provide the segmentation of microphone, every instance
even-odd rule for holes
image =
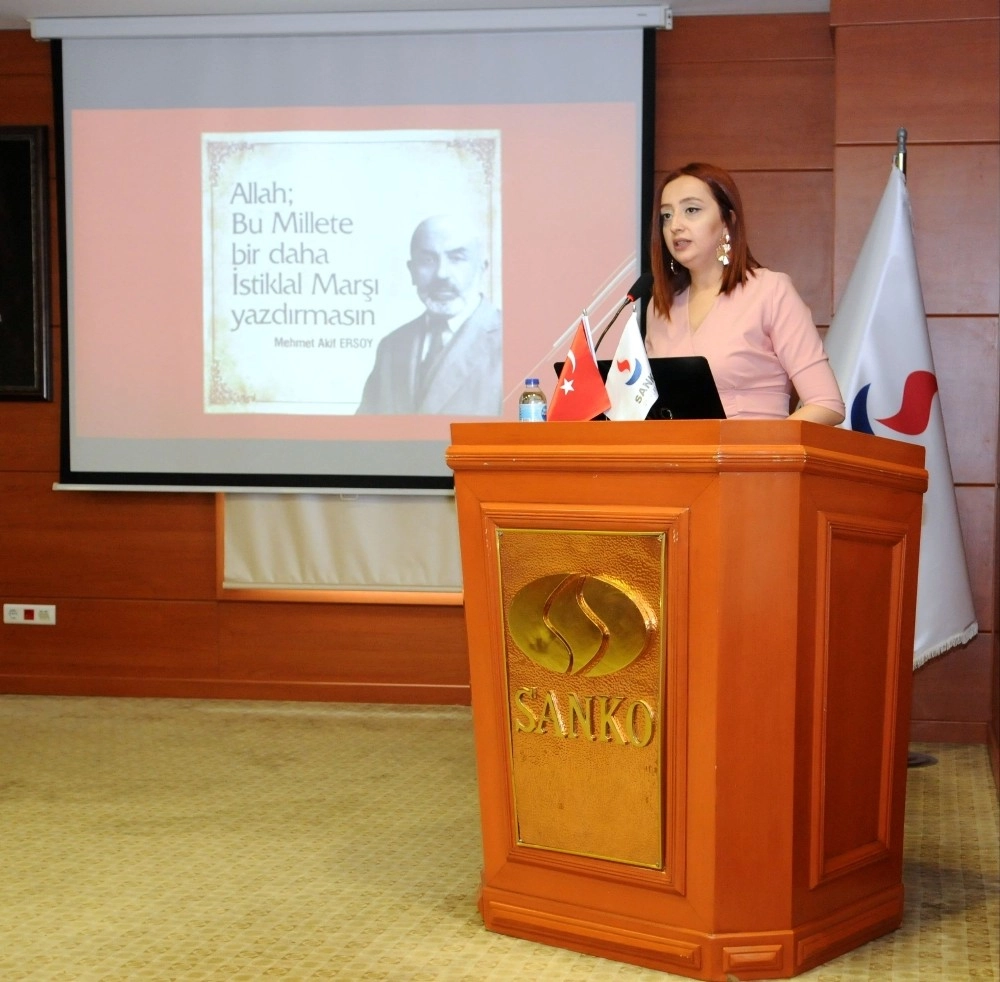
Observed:
[[[624,308],[630,303],[648,298],[652,290],[653,280],[652,274],[646,272],[641,274],[629,289],[624,299],[615,311],[611,319],[602,332],[594,346],[596,350]]]

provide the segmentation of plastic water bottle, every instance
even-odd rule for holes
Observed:
[[[525,378],[524,389],[519,398],[519,408],[518,419],[522,422],[544,422],[547,418],[547,399],[539,384],[539,378]]]

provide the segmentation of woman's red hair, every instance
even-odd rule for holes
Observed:
[[[728,294],[739,285],[745,284],[751,271],[760,267],[749,250],[743,206],[739,191],[731,175],[723,169],[709,163],[693,162],[671,171],[660,181],[655,195],[651,232],[650,253],[653,278],[652,304],[661,316],[668,316],[675,296],[690,285],[690,275],[687,269],[675,261],[673,272],[670,265],[671,258],[662,233],[660,208],[663,189],[672,181],[682,176],[694,177],[704,182],[709,188],[719,208],[730,237],[730,264],[724,267],[721,293]]]

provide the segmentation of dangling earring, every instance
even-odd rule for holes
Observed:
[[[717,252],[717,260],[724,266],[728,266],[730,263],[729,255],[731,251],[730,236],[727,230],[719,246]]]
[[[671,258],[669,264],[669,269],[671,274],[676,274],[677,270],[673,258]]]

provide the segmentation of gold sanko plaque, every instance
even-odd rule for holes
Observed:
[[[519,844],[654,868],[663,866],[663,645],[662,622],[666,537],[661,533],[502,530],[497,533],[504,625],[514,806]]]
[[[617,672],[635,660],[648,643],[650,628],[647,618],[629,594],[609,580],[577,573],[559,573],[535,579],[524,586],[512,599],[509,614],[510,631],[515,643],[528,658],[550,671],[561,674],[596,676]]]

